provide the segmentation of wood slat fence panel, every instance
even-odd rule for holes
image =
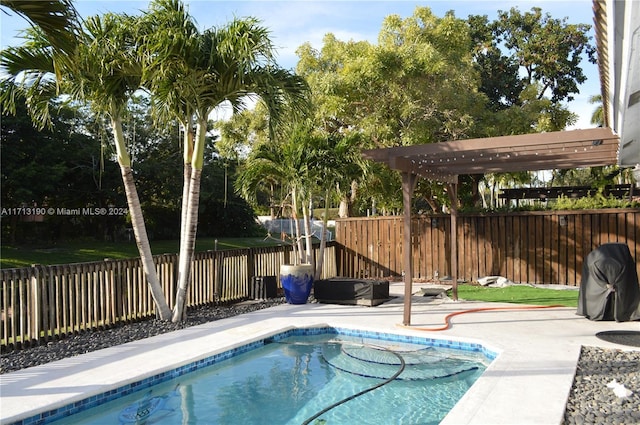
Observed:
[[[640,209],[604,209],[600,210],[545,211],[483,214],[459,214],[458,219],[458,277],[471,282],[484,276],[501,275],[515,282],[579,286],[582,274],[582,267],[587,254],[605,242],[627,243],[637,265],[637,271],[640,277]],[[403,269],[402,258],[402,216],[340,219],[336,221],[337,269],[339,275],[349,277],[384,277],[401,278]],[[413,217],[412,222],[413,275],[417,278],[430,279],[437,275],[441,278],[450,275],[450,217],[446,215]]]
[[[81,332],[112,327],[118,324],[137,321],[155,316],[155,306],[139,259],[126,259],[51,266],[36,265],[26,268],[0,270],[1,349],[27,347]],[[279,276],[280,265],[290,263],[291,255],[291,246],[276,246],[222,251],[211,251],[196,253],[192,265],[187,306],[192,307],[241,301],[250,297],[250,285],[254,276]],[[170,306],[174,304],[178,259],[174,253],[154,256],[159,281]],[[325,252],[321,278],[337,276],[337,252],[335,242],[328,242]],[[316,259],[319,254],[319,248],[315,246],[314,255]]]

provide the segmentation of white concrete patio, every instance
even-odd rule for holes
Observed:
[[[11,373],[0,375],[0,423],[9,424],[139,380],[167,370],[273,334],[288,328],[322,325],[477,342],[498,353],[498,357],[444,420],[442,424],[560,424],[582,345],[629,350],[637,348],[613,344],[597,339],[595,333],[608,330],[640,330],[640,322],[593,322],[576,315],[574,308],[508,311],[488,311],[461,315],[453,318],[451,329],[437,332],[420,331],[413,327],[438,327],[444,324],[444,318],[448,313],[487,306],[486,302],[449,302],[413,296],[412,328],[401,327],[403,300],[399,297],[377,307],[347,306],[324,304],[284,305],[206,324]],[[401,295],[403,284],[392,284],[390,293]]]

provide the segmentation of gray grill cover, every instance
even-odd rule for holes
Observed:
[[[583,265],[582,277],[580,287],[577,314],[592,320],[614,320],[618,322],[640,320],[640,289],[636,269],[636,265],[626,244],[618,243],[607,243],[589,253]]]

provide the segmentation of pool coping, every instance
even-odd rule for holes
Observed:
[[[425,336],[424,332],[399,325],[402,315],[402,299],[398,298],[377,307],[326,305],[321,304],[283,305],[201,325],[11,373],[0,375],[1,424],[8,424],[91,397],[174,368],[241,346],[248,342],[267,338],[288,329],[307,327],[355,328],[364,331]],[[458,316],[451,329],[433,334],[436,339],[477,343],[498,354],[496,359],[442,422],[443,424],[478,423],[510,424],[515,422],[536,424],[561,422],[582,345],[622,348],[596,339],[595,333],[615,327],[619,329],[636,329],[639,323],[592,322],[575,315],[575,309],[565,308],[551,311],[528,311],[511,314],[504,312],[486,312],[480,316],[468,315]],[[440,323],[445,314],[489,304],[464,302],[434,302],[421,297],[413,297],[414,309],[412,320],[417,325]],[[518,406],[516,417],[511,406]],[[138,371],[132,376],[131,369]]]

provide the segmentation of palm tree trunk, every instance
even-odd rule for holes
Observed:
[[[181,247],[187,232],[187,216],[189,201],[189,193],[191,180],[192,168],[190,163],[184,163],[183,180],[183,188],[181,208],[181,218],[180,241]],[[180,252],[182,249],[180,247]]]
[[[189,189],[191,178],[191,159],[193,152],[194,135],[193,135],[191,122],[188,118],[185,126],[183,154],[184,158],[183,185],[181,212],[181,226],[180,239],[181,243],[185,238],[188,206],[189,200]]]
[[[314,265],[312,246],[312,236],[311,232],[310,219],[308,209],[304,202],[302,208],[303,212],[303,220],[304,228],[305,236],[304,234],[305,244],[305,248],[304,263]]]
[[[184,167],[182,175],[182,205],[180,211],[180,247],[178,251],[178,279],[176,283],[176,293],[180,285],[180,278],[182,270],[182,259],[181,255],[189,249],[186,247],[188,230],[187,225],[188,220],[187,215],[189,211],[189,188],[191,184],[191,157],[193,154],[193,134],[191,122],[188,118],[184,127],[184,145],[183,149],[184,163]],[[172,320],[175,321],[175,312],[172,316]],[[191,259],[189,259],[189,264],[191,263]]]
[[[325,192],[325,204],[323,220],[323,227],[320,239],[320,245],[318,259],[316,263],[315,271],[314,276],[314,281],[320,279],[323,267],[324,259],[324,254],[326,247],[326,232],[328,220],[329,206],[329,201],[330,191],[328,188]]]
[[[191,120],[187,118],[184,128],[184,138],[183,155],[184,159],[183,182],[183,187],[181,207],[180,238],[180,244],[178,261],[179,267],[178,280],[176,284],[176,291],[178,294],[185,269],[187,274],[184,281],[188,282],[190,271],[191,258],[183,258],[185,252],[189,252],[188,245],[188,218],[190,199],[190,193],[192,170],[191,159],[192,161],[194,138]],[[186,295],[181,299],[176,297],[176,304],[180,303],[183,313]],[[172,318],[173,321],[181,320],[184,316],[184,312],[179,319],[176,319],[175,306]]]
[[[144,273],[161,320],[169,320],[171,317],[171,312],[159,282],[149,243],[145,224],[131,168],[123,166],[121,170],[134,235],[142,263]]]
[[[349,211],[348,202],[349,204],[348,196],[343,196],[340,201],[338,214],[340,218],[345,218],[349,217]]]
[[[292,195],[292,215],[294,220],[295,232],[295,244],[297,245],[298,253],[294,262],[296,264],[305,263],[304,258],[304,250],[302,244],[302,240],[300,226],[297,213],[297,192],[296,188],[293,188],[291,193]]]
[[[134,235],[142,263],[144,273],[161,320],[169,320],[171,317],[171,311],[168,305],[161,286],[159,282],[151,251],[143,215],[133,176],[129,154],[126,149],[122,127],[122,121],[118,118],[112,118],[111,121],[118,162],[120,166]]]
[[[189,188],[187,209],[184,238],[181,242],[180,246],[178,276],[178,285],[175,304],[173,312],[172,321],[177,322],[184,319],[187,292],[190,281],[191,266],[195,245],[197,231],[200,188],[202,170],[193,168],[192,167]]]
[[[187,243],[188,235],[188,217],[191,179],[192,171],[191,163],[187,161],[184,165],[183,176],[183,187],[181,207],[180,240],[178,259],[178,275],[176,285],[174,289],[178,295],[181,279],[184,268],[183,259],[184,252],[188,252],[188,248],[184,245]],[[188,262],[186,267],[187,273],[190,273],[190,259],[186,259]],[[179,299],[177,295],[176,300],[176,304],[181,303],[184,305],[184,301]],[[172,315],[172,321],[176,321],[175,309]],[[184,306],[182,308],[184,311]]]
[[[190,282],[191,265],[195,248],[195,244],[197,232],[201,176],[204,158],[204,149],[207,124],[207,113],[202,115],[206,118],[198,120],[196,133],[192,151],[190,171],[189,189],[187,195],[187,202],[185,203],[183,198],[183,208],[186,206],[186,212],[183,210],[182,215],[184,222],[182,228],[183,232],[180,244],[177,291],[176,295],[176,299],[173,311],[172,321],[177,322],[184,319],[186,315],[186,304],[187,292]]]

